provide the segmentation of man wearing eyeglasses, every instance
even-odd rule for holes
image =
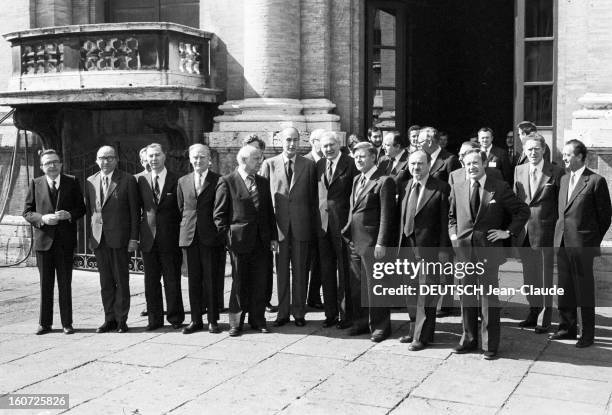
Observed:
[[[424,151],[430,155],[429,175],[444,182],[448,182],[450,173],[455,170],[461,167],[457,157],[444,149],[439,144],[439,138],[438,131],[432,127],[425,127],[420,130],[417,144],[417,148]]]
[[[122,334],[129,330],[126,323],[130,305],[129,274],[129,252],[135,252],[138,246],[139,230],[139,201],[137,183],[133,176],[117,169],[117,154],[112,146],[103,146],[98,150],[96,161],[100,168],[99,172],[89,177],[86,183],[86,203],[88,220],[88,231],[90,247],[94,250],[100,275],[101,293],[105,316],[105,321],[97,330],[97,334],[115,330]]]
[[[30,182],[23,215],[26,220],[34,226],[34,245],[40,277],[41,289],[41,296],[39,326],[36,335],[42,335],[51,331],[53,316],[53,302],[55,275],[57,275],[61,323],[65,334],[75,333],[72,324],[72,306],[71,289],[73,254],[77,239],[77,220],[83,216],[85,211],[81,189],[76,177],[60,173],[62,165],[59,155],[53,150],[49,149],[42,152],[40,157],[41,167],[44,175],[34,179]]]

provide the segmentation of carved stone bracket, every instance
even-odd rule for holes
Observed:
[[[20,129],[31,131],[39,135],[42,141],[44,148],[52,148],[60,152],[62,151],[61,134],[61,121],[59,111],[54,108],[17,108],[13,116],[14,125]]]

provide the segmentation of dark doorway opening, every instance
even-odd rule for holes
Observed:
[[[467,1],[445,0],[407,1],[407,86],[406,90],[407,124],[431,125],[450,134],[449,148],[454,152],[462,142],[475,135],[480,126],[488,126],[494,130],[497,145],[503,146],[506,132],[513,129],[514,79],[514,2],[507,0],[473,0]]]

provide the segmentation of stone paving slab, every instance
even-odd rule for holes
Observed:
[[[609,382],[575,378],[569,378],[564,376],[548,375],[536,373],[529,373],[513,393],[518,396],[529,396],[553,399],[559,401],[567,401],[605,407],[609,401],[612,390],[611,385]]]
[[[575,414],[586,415],[605,415],[605,409],[600,406],[596,406],[579,402],[567,401],[560,401],[557,399],[543,398],[531,396],[519,395],[513,395],[507,403],[499,413],[505,415],[522,415],[534,413],[541,415]]]
[[[391,415],[413,415],[417,414],[438,415],[491,415],[496,414],[498,408],[479,406],[456,402],[434,399],[426,399],[410,396],[390,412]]]

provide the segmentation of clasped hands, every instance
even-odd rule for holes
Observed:
[[[61,220],[71,220],[71,215],[68,211],[64,210],[59,210],[54,213],[42,215],[42,222],[46,225],[57,225],[57,223]]]

